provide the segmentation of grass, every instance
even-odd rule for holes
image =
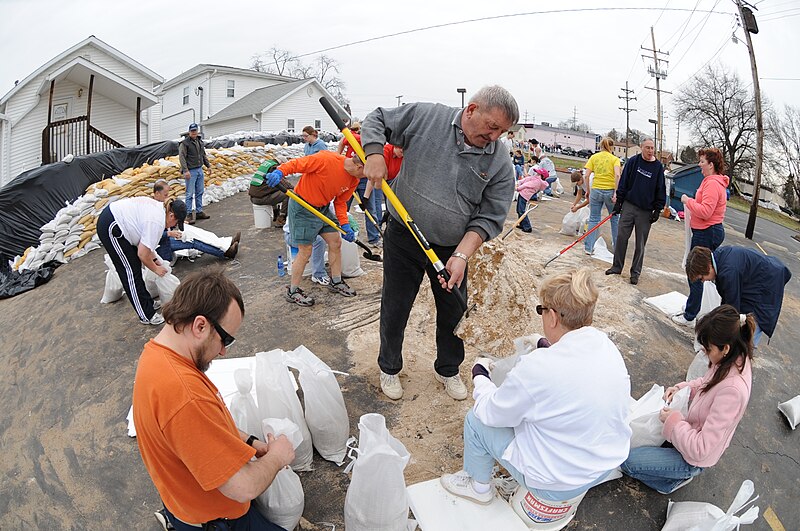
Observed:
[[[759,218],[766,219],[789,229],[797,231],[800,231],[800,222],[797,221],[784,214],[767,208],[759,207],[757,215]],[[728,206],[740,211],[749,213],[751,207],[751,203],[739,197],[732,196],[728,202]]]
[[[565,172],[568,167],[579,169],[584,167],[587,159],[569,159],[563,158],[556,156],[548,156],[553,162],[557,169],[563,169]]]

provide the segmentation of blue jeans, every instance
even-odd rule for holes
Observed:
[[[609,215],[612,211],[614,206],[612,200],[615,190],[590,189],[590,214],[588,222],[588,230],[594,228],[601,220],[602,207],[605,206]],[[596,231],[585,238],[584,243],[585,250],[590,253],[593,252],[594,246],[597,240],[599,231]],[[615,245],[617,236],[619,215],[611,217],[612,249]]]
[[[321,236],[317,236],[312,245],[311,263],[312,265],[312,276],[316,278],[321,278],[327,276],[325,265],[325,255],[326,245]]]
[[[524,172],[524,168],[523,165],[516,164],[515,167],[516,178],[518,179],[522,177]]]
[[[620,466],[623,473],[662,493],[668,493],[687,479],[698,475],[704,469],[688,464],[678,450],[674,448],[652,447],[640,447],[631,449],[628,459]]]
[[[700,246],[709,248],[712,252],[718,248],[724,240],[725,235],[723,226],[721,223],[709,227],[705,229],[692,229],[692,233],[691,248]],[[689,284],[690,290],[689,296],[686,303],[684,314],[684,318],[688,321],[694,320],[701,308],[703,289],[703,281],[697,281]]]
[[[548,177],[548,178],[544,180],[548,183],[548,187],[544,190],[544,193],[549,196],[553,196],[552,189],[552,183],[556,181],[559,177]]]
[[[526,210],[528,201],[523,198],[520,194],[517,199],[516,212],[518,217],[522,216]],[[519,224],[519,226],[523,231],[528,232],[532,232],[532,227],[527,215]]]
[[[480,483],[490,483],[494,463],[497,462],[505,468],[518,483],[539,498],[544,500],[557,501],[567,500],[577,496],[604,480],[608,473],[603,474],[597,479],[581,487],[568,491],[559,491],[531,488],[526,485],[524,475],[506,460],[502,459],[502,454],[515,437],[514,428],[504,428],[490,427],[481,423],[474,414],[474,410],[470,410],[465,417],[464,426],[464,470],[476,481]]]
[[[236,519],[223,521],[213,524],[216,527],[209,527],[206,529],[212,529],[216,531],[285,531],[283,528],[267,520],[256,508],[251,502],[248,512]],[[179,520],[165,507],[166,516],[169,521],[177,531],[198,531],[200,528],[189,525]]]
[[[357,186],[356,191],[361,199],[363,204],[362,209],[366,209],[372,215],[375,220],[379,222],[375,201],[375,197],[374,189],[369,198],[364,198],[367,182],[367,178],[362,178]],[[365,214],[368,243],[375,243],[379,241],[381,237],[377,226],[371,222]],[[348,203],[348,211],[354,199],[353,197]]]
[[[188,214],[191,214],[195,210],[198,212],[202,212],[202,201],[204,189],[204,175],[202,166],[194,169],[189,169],[190,174],[190,178],[185,180],[186,191],[185,196],[185,202]],[[194,197],[194,209],[192,201]]]
[[[159,256],[166,261],[171,262],[174,256],[175,251],[192,249],[209,254],[218,258],[224,258],[224,252],[218,248],[197,240],[186,242],[167,236],[161,239],[156,251]]]

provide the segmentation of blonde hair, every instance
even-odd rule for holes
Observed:
[[[614,141],[609,137],[605,137],[601,140],[600,145],[601,149],[606,151],[608,152],[612,152],[614,145]]]
[[[567,329],[574,330],[592,324],[593,314],[599,292],[592,279],[588,269],[579,269],[546,277],[541,283],[538,290],[541,304],[546,307],[554,310],[560,314],[561,322]]]

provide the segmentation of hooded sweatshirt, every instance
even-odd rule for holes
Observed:
[[[531,197],[535,194],[546,189],[549,184],[543,179],[539,173],[534,172],[525,177],[517,183],[517,190],[522,197],[527,201],[530,201]]]
[[[705,177],[697,191],[694,199],[690,198],[684,206],[691,212],[691,229],[702,230],[714,225],[722,223],[725,214],[727,199],[726,190],[730,181],[728,176],[715,174]]]

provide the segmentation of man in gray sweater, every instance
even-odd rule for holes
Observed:
[[[403,391],[398,375],[402,368],[402,347],[406,324],[424,274],[428,274],[437,309],[436,328],[437,357],[434,364],[435,376],[452,398],[463,401],[469,394],[459,375],[459,367],[464,358],[464,342],[453,333],[462,315],[457,299],[447,291],[458,288],[467,297],[466,273],[468,259],[483,243],[499,234],[507,215],[514,191],[514,170],[507,151],[497,139],[519,119],[518,105],[512,95],[502,87],[491,86],[480,89],[464,109],[429,103],[414,103],[394,108],[377,108],[362,123],[362,140],[367,158],[364,174],[379,188],[387,173],[382,147],[387,143],[404,148],[404,160],[399,174],[392,182],[393,189],[452,276],[448,284],[438,277],[424,253],[393,207],[389,204],[390,218],[384,234],[384,269],[380,323],[380,383],[384,394],[395,400],[402,397]]]

